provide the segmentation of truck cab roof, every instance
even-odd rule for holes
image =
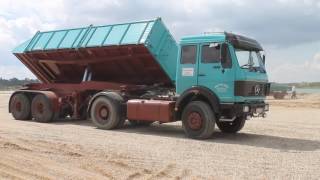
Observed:
[[[205,34],[191,35],[182,37],[180,41],[180,44],[187,44],[192,43],[190,44],[197,43],[214,42],[224,42],[226,38],[224,37],[226,37],[224,33],[211,33],[209,34],[207,33]]]
[[[198,35],[188,36],[183,37],[180,41],[180,45],[187,44],[210,43],[217,43],[228,42],[232,44],[235,48],[243,49],[244,50],[263,51],[263,49],[261,45],[255,40],[241,35],[225,32],[218,32],[216,33],[207,33]]]

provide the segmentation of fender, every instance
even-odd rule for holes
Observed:
[[[185,105],[192,100],[198,98],[203,98],[208,102],[212,109],[215,113],[220,114],[220,101],[216,94],[208,88],[201,86],[193,86],[193,87],[184,91],[179,97],[176,102],[175,107],[176,114],[176,118],[179,119],[181,118],[182,111]]]
[[[102,91],[97,93],[89,100],[89,101],[87,109],[87,113],[88,117],[90,117],[90,113],[91,107],[93,103],[98,97],[102,96],[111,97],[109,98],[114,97],[115,97],[121,101],[123,101],[123,97],[118,93],[113,91]]]
[[[8,109],[10,114],[11,112],[11,108],[10,106],[12,98],[15,94],[20,93],[25,93],[30,97],[28,98],[35,96],[37,94],[42,94],[46,96],[52,103],[53,111],[55,112],[59,112],[59,98],[57,94],[51,91],[46,91],[30,90],[16,90],[11,96],[9,100],[9,105]]]

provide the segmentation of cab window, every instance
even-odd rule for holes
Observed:
[[[181,64],[195,64],[196,62],[196,58],[197,54],[196,56],[197,46],[195,45],[184,45],[186,46],[182,46],[181,51]]]
[[[226,61],[222,63],[222,67],[228,69],[232,68],[232,61],[231,56],[229,50],[227,53]]]
[[[202,57],[201,59],[202,63],[216,63],[220,62],[220,45],[218,44],[214,45],[203,45],[202,48],[201,57]]]
[[[222,50],[220,51],[224,51],[221,54],[221,60],[221,64],[223,69],[231,69],[232,67],[232,62],[231,55],[229,50],[229,46],[228,45],[224,43],[223,45],[222,43]],[[224,57],[222,57],[222,56],[226,56]]]

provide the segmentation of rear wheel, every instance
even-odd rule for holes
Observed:
[[[245,124],[246,118],[245,116],[239,116],[241,117],[237,117],[233,122],[217,122],[216,121],[217,125],[222,132],[227,133],[235,133],[239,131],[243,128]]]
[[[108,92],[107,96],[110,98],[115,100],[119,105],[120,119],[118,123],[115,128],[122,128],[124,125],[126,118],[126,112],[121,106],[123,105],[121,105],[124,101],[123,97],[118,93],[116,92]]]
[[[35,121],[40,122],[47,123],[45,122],[50,122],[55,118],[55,114],[53,110],[52,103],[49,98],[42,94],[39,94],[35,96],[32,101],[31,108],[32,117],[33,117]]]
[[[121,127],[125,120],[124,114],[122,112],[121,105],[121,101],[117,98],[112,97],[114,96],[99,96],[93,103],[90,111],[91,119],[95,125],[99,128],[103,129],[107,129],[107,130]]]
[[[29,99],[28,96],[22,93],[18,93],[14,95],[13,96],[10,102],[10,109],[13,117],[17,120],[30,120],[31,118],[31,113],[30,108],[31,110],[31,104]]]
[[[182,116],[182,120],[183,128],[187,136],[196,139],[206,139],[212,136],[213,132],[214,132],[215,122],[216,118],[212,110],[208,104],[204,102],[200,101],[193,101],[187,105],[183,111]]]

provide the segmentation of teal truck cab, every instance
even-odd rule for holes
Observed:
[[[264,117],[269,109],[268,104],[265,103],[265,98],[269,91],[269,85],[265,67],[265,56],[261,54],[263,50],[260,44],[255,40],[242,36],[229,33],[213,33],[195,36],[184,37],[180,42],[177,71],[176,92],[181,95],[179,99],[183,99],[191,94],[196,94],[201,97],[200,100],[206,102],[211,105],[211,109],[214,111],[217,125],[223,132],[237,132],[243,127],[246,119],[259,116]]]
[[[262,53],[263,49],[257,41],[243,36],[225,32],[183,37],[178,45],[160,18],[152,20],[101,26],[93,26],[55,31],[37,32],[34,37],[14,49],[14,55],[36,75],[42,83],[30,84],[12,94],[9,104],[9,111],[15,119],[49,122],[58,119],[90,119],[98,128],[107,129],[114,129],[122,127],[126,120],[135,125],[148,125],[154,122],[165,123],[180,121],[187,136],[192,138],[201,139],[209,138],[213,134],[216,124],[223,133],[236,133],[242,129],[247,119],[251,117],[264,117],[269,109],[265,102],[265,98],[270,88],[265,67],[265,57]]]

